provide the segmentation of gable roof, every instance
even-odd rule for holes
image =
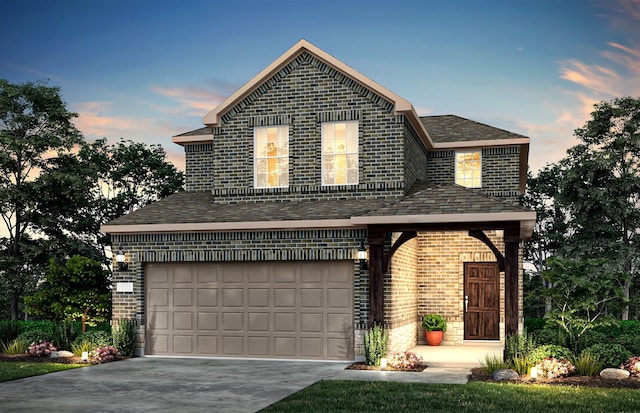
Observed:
[[[437,115],[435,116],[420,116],[421,121],[429,133],[435,144],[446,144],[466,142],[471,141],[488,146],[497,145],[503,145],[507,140],[509,144],[529,144],[529,138],[519,134],[455,115]]]
[[[398,198],[372,199],[313,200],[284,202],[252,202],[228,204],[216,204],[210,192],[180,192],[103,225],[100,230],[109,233],[143,233],[246,230],[267,230],[325,228],[363,228],[369,224],[436,224],[482,222],[493,223],[520,222],[522,238],[530,237],[535,219],[535,212],[506,201],[491,197],[476,191],[456,185],[435,184],[427,182],[417,182],[406,196]]]

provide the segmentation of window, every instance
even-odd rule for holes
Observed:
[[[289,134],[289,126],[270,126],[268,127],[256,127],[254,130],[254,184],[255,188],[267,188],[288,187],[289,183],[289,152],[288,148]]]
[[[322,185],[326,186],[333,185],[353,185],[358,184],[358,121],[349,121],[347,122],[328,122],[322,124]]]
[[[482,183],[481,178],[481,151],[479,150],[474,151],[456,152],[455,167],[455,183],[459,185],[471,188],[480,188]]]

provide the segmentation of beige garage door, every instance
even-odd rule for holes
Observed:
[[[147,329],[145,354],[164,355],[182,355],[276,358],[353,360],[353,263],[349,261],[329,262],[210,263],[148,264],[145,271]]]

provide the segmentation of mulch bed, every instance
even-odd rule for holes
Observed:
[[[521,378],[510,383],[529,384],[539,384],[563,386],[597,387],[606,388],[640,389],[640,378],[632,377],[622,380],[608,380],[598,376],[570,376],[570,377],[551,379],[540,378],[535,381],[531,381],[526,378]],[[482,368],[473,368],[468,381],[473,381],[496,382],[490,374],[485,373]]]
[[[382,369],[378,366],[372,366],[368,365],[363,362],[355,362],[345,368],[347,370],[368,370],[379,371]],[[418,372],[422,372],[428,366],[424,365],[418,365],[415,369],[411,370],[394,370],[388,367],[385,371],[397,371]]]
[[[44,362],[64,364],[89,364],[88,362],[83,362],[81,357],[56,358],[31,356],[27,354],[7,355],[9,354],[0,353],[0,362]],[[127,357],[118,356],[115,361],[123,360]]]

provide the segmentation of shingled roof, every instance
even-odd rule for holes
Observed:
[[[455,115],[439,115],[437,116],[422,116],[420,118],[430,136],[435,143],[468,142],[468,141],[499,140],[528,139],[527,137],[522,135],[491,126]]]

